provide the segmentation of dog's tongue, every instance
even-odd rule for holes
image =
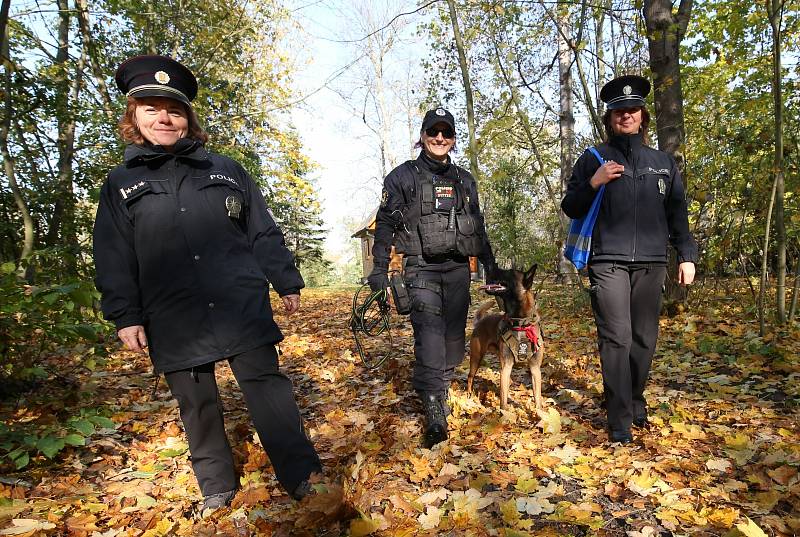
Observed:
[[[490,293],[495,292],[502,292],[506,290],[506,287],[500,284],[486,284],[479,287],[479,289]]]

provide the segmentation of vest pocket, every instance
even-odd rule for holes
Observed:
[[[458,231],[457,240],[457,249],[460,254],[466,256],[478,256],[481,252],[482,242],[477,233],[477,229],[472,215],[468,214],[461,214],[456,217],[456,223]]]
[[[456,230],[447,230],[448,216],[434,213],[420,217],[418,225],[418,229],[423,255],[428,256],[437,256],[451,253],[456,250]]]

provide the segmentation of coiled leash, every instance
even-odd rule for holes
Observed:
[[[363,284],[354,294],[350,321],[349,325],[353,335],[359,355],[364,365],[369,369],[375,369],[381,366],[388,358],[389,352],[374,360],[370,359],[364,349],[362,336],[377,337],[385,331],[388,335],[390,349],[394,348],[389,321],[391,308],[388,301],[387,291],[383,289],[368,294],[364,291],[369,289],[368,284]],[[398,314],[405,315],[411,313],[411,301],[405,281],[400,271],[390,271],[389,284],[393,302]]]
[[[387,331],[391,347],[392,341],[389,322],[390,310],[386,290],[370,291],[368,284],[363,284],[356,292],[353,297],[351,316],[349,323],[359,355],[365,367],[372,369],[380,367],[388,357],[389,352],[373,360],[365,353],[362,338],[367,337],[376,337]]]

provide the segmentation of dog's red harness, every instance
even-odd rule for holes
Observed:
[[[534,324],[530,324],[525,326],[515,326],[511,329],[516,332],[524,332],[528,339],[533,345],[534,351],[538,350],[539,346],[539,342],[538,331]]]

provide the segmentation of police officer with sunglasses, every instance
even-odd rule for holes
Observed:
[[[486,234],[483,216],[479,205],[476,182],[469,172],[453,163],[450,154],[455,144],[455,123],[452,114],[443,108],[436,108],[425,113],[417,147],[422,148],[419,157],[402,164],[390,172],[385,179],[381,202],[376,218],[375,240],[373,248],[374,268],[368,279],[372,290],[388,288],[388,269],[391,247],[404,256],[405,280],[412,302],[411,320],[414,332],[415,350],[412,384],[421,400],[425,418],[424,445],[429,448],[447,438],[448,389],[456,368],[464,359],[466,318],[470,299],[469,294],[470,273],[468,261],[469,256],[477,256],[490,275],[496,270],[496,262]]]

